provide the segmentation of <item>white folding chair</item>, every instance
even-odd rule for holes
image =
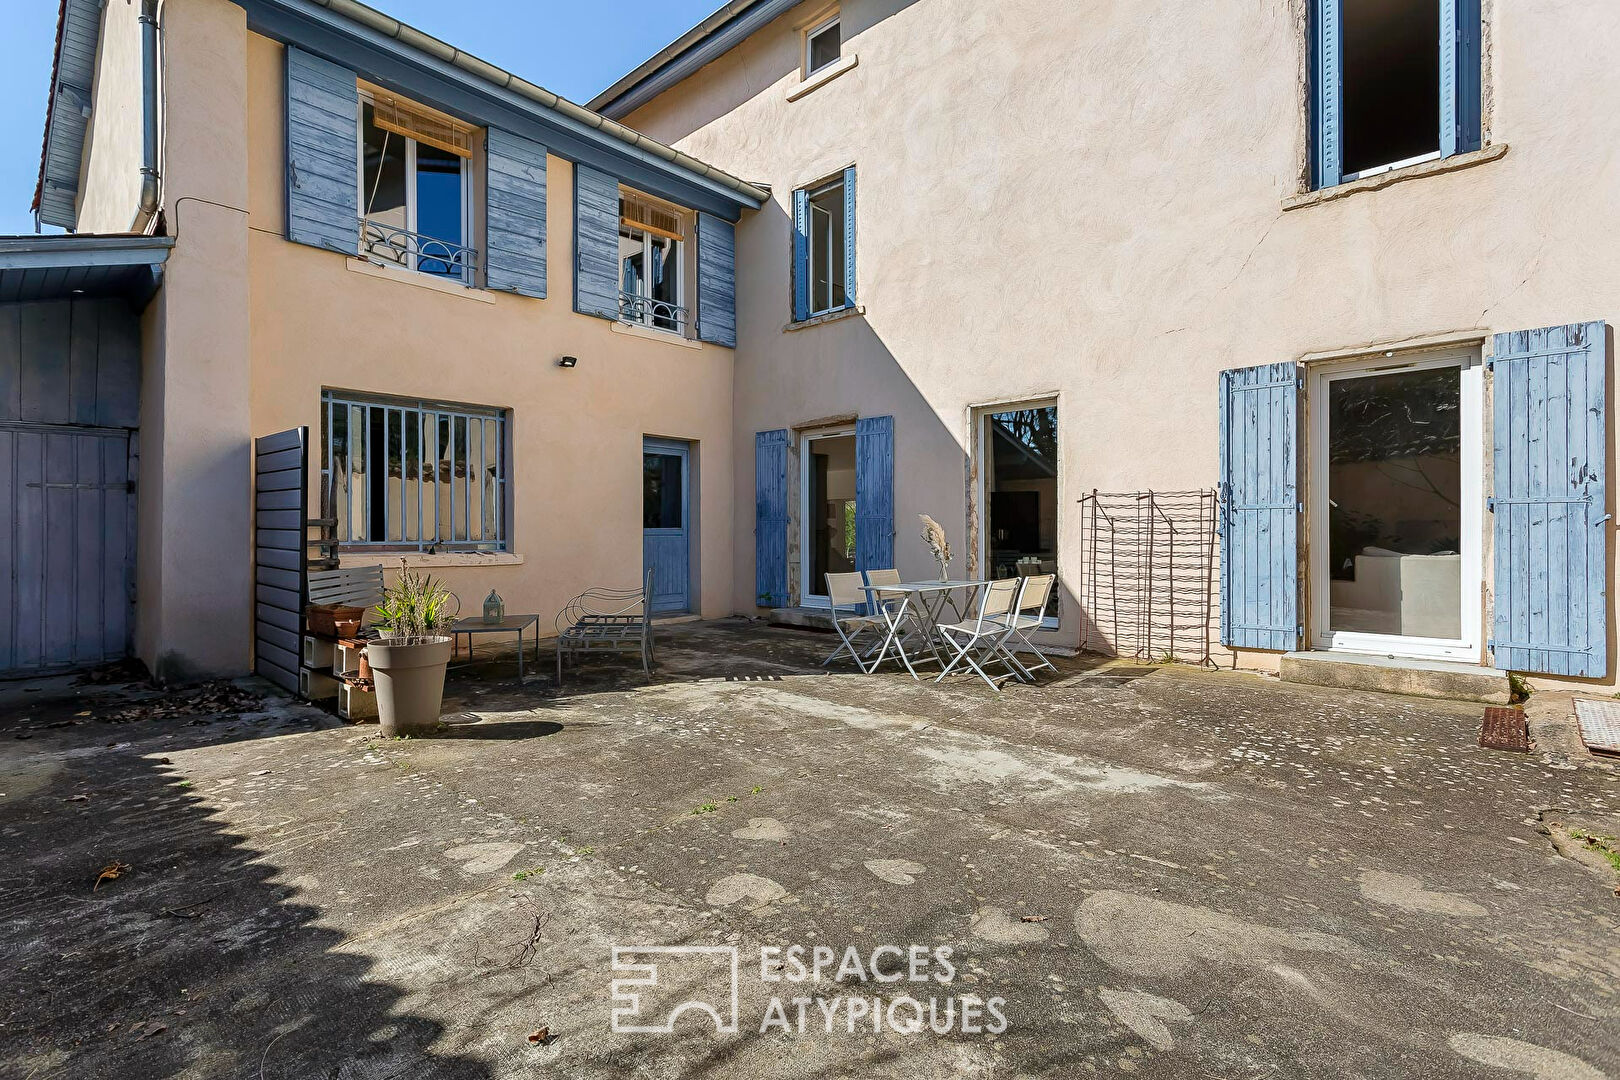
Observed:
[[[884,592],[868,589],[869,610],[884,620],[885,635],[879,644],[868,649],[866,657],[876,656],[871,662],[872,671],[887,657],[890,647],[894,648],[903,666],[916,678],[916,674],[905,647],[922,629],[922,623],[906,592]],[[898,570],[890,568],[865,571],[865,579],[868,586],[900,585],[902,580]]]
[[[1017,660],[1017,653],[1026,652],[1035,656],[1037,662],[1030,664],[1017,661],[1017,666],[1023,674],[1032,678],[1032,672],[1043,668],[1057,670],[1047,657],[1034,644],[1030,635],[1042,628],[1046,606],[1056,583],[1056,574],[1042,574],[1023,577],[1023,586],[1015,607],[1000,621],[1012,631],[1002,643],[1002,648]]]
[[[1000,691],[999,682],[985,671],[983,665],[999,661],[1007,667],[1007,674],[999,677],[1001,681],[1018,676],[1022,665],[1002,647],[1005,640],[1014,630],[1003,620],[1016,606],[1023,579],[1010,578],[990,582],[981,590],[976,618],[953,624],[943,624],[938,628],[948,645],[955,653],[935,681],[940,681],[960,663],[964,661],[995,690]]]
[[[885,635],[888,624],[883,616],[866,614],[866,597],[861,573],[827,573],[826,578],[834,628],[842,642],[822,663],[827,666],[840,656],[847,652],[863,674],[872,670],[863,659],[863,654],[857,643],[866,634]]]

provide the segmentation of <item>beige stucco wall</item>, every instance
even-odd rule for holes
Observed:
[[[251,430],[256,436],[307,424],[318,447],[323,387],[510,409],[510,551],[523,559],[518,565],[491,565],[477,556],[425,559],[471,611],[496,587],[512,612],[539,613],[545,632],[570,597],[593,585],[630,586],[640,579],[642,563],[642,440],[645,435],[690,440],[694,445],[697,562],[692,585],[695,608],[710,618],[729,614],[733,532],[730,499],[732,350],[651,340],[618,332],[611,323],[572,311],[572,171],[568,161],[548,159],[548,299],[421,287],[407,274],[380,276],[360,272],[342,255],[291,243],[284,238],[283,51],[278,43],[252,34],[248,48],[248,216],[251,277]],[[564,354],[580,358],[574,370],[555,366]],[[713,467],[723,481],[705,484],[702,474]],[[375,561],[357,552],[347,562]]]
[[[1455,331],[1489,333],[1593,319],[1620,321],[1620,184],[1620,77],[1609,44],[1620,39],[1620,7],[1569,0],[1533,5],[1489,3],[1488,141],[1510,147],[1500,160],[1285,212],[1283,200],[1300,193],[1305,143],[1302,4],[1007,0],[849,0],[843,6],[845,49],[859,65],[795,102],[785,96],[800,76],[796,12],[628,117],[630,124],[731,171],[772,184],[775,204],[741,226],[735,483],[738,507],[752,501],[752,433],[828,415],[894,413],[897,433],[897,552],[903,572],[928,569],[912,524],[921,510],[943,520],[956,539],[967,532],[966,460],[972,408],[985,403],[1060,395],[1060,550],[1071,589],[1080,570],[1078,500],[1083,491],[1211,487],[1217,480],[1217,374],[1219,370]],[[865,316],[788,334],[791,190],[852,162],[858,167],[858,280]],[[752,515],[739,513],[736,526],[736,605],[753,604]]]
[[[166,98],[163,209],[169,233],[177,240],[164,269],[164,285],[144,316],[140,514],[137,560],[137,655],[162,678],[245,673],[251,665],[252,567],[244,555],[250,542],[249,285],[247,231],[247,102],[245,13],[227,0],[168,0],[163,9]]]
[[[81,172],[77,230],[86,233],[112,233],[129,231],[136,215],[140,195],[143,136],[143,96],[140,0],[105,0],[92,94],[94,105]]]

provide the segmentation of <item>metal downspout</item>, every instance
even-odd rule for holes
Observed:
[[[143,0],[139,17],[142,41],[142,96],[143,152],[141,170],[141,184],[137,214],[131,228],[131,232],[146,233],[151,228],[161,203],[161,175],[158,167],[159,153],[159,105],[160,97],[158,85],[158,11],[161,0]]]

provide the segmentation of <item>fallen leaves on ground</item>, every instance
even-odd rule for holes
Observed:
[[[540,1027],[531,1033],[528,1037],[529,1043],[533,1044],[544,1045],[549,1041],[550,1035],[548,1027]]]
[[[99,719],[113,724],[148,720],[258,711],[262,709],[263,703],[259,695],[225,680],[217,680],[149,700],[130,704],[103,714]]]
[[[1025,923],[1041,923],[1049,920],[1049,916],[1045,915],[1026,915],[1021,917],[1021,921]]]
[[[114,861],[102,869],[95,880],[92,891],[97,891],[103,881],[116,879],[132,869],[131,865],[118,861]]]

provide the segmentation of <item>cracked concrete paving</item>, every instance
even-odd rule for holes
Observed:
[[[1615,770],[1478,749],[1478,706],[1297,688],[1244,676],[1061,660],[1059,676],[997,696],[967,678],[935,685],[819,669],[824,638],[727,622],[666,629],[656,679],[608,663],[589,668],[560,694],[541,678],[520,687],[499,662],[453,677],[444,738],[390,742],[268,693],[262,711],[109,724],[98,719],[140,691],[52,680],[0,687],[0,1075],[17,1077],[992,1076],[1620,1077],[1620,899],[1600,872],[1559,855],[1536,823],[1549,807],[1612,816],[1620,807]],[[719,1034],[709,1017],[688,1011],[669,1034],[613,1033],[612,946],[735,945],[742,949],[738,1033]],[[953,1009],[1004,998],[1005,1032],[902,1033],[809,1007],[806,1034],[759,1030],[773,996],[893,1002],[901,994],[951,996]],[[885,983],[847,970],[840,982],[791,983],[760,946],[952,948],[949,983]],[[685,998],[725,1001],[729,972],[693,955],[642,1002],[649,1017]],[[98,870],[117,860],[131,869],[91,891]]]

